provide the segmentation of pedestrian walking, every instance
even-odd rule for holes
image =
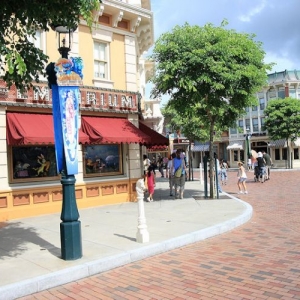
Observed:
[[[228,165],[226,160],[222,159],[221,160],[220,164],[221,178],[221,183],[222,185],[226,185],[227,183],[228,176],[227,175]]]
[[[157,163],[158,169],[160,173],[162,178],[164,178],[164,172],[163,170],[164,166],[163,162],[163,158],[159,156]]]
[[[175,152],[174,154],[173,152],[171,156],[170,154],[169,160],[167,166],[167,173],[169,178],[169,182],[170,196],[173,196],[174,180],[174,174],[172,174],[172,168],[173,160],[176,156]]]
[[[248,165],[248,170],[249,172],[252,168],[252,162],[251,158],[248,158],[247,167]]]
[[[173,161],[172,167],[172,171],[171,171],[174,175],[175,195],[175,199],[179,199],[177,198],[183,199],[183,195],[185,186],[185,173],[186,169],[185,165],[184,160],[185,159],[181,158],[181,150],[179,149],[177,149],[175,158],[171,161]]]
[[[149,195],[149,197],[147,197],[147,201],[149,202],[153,202],[153,196],[155,188],[156,182],[155,175],[155,171],[153,167],[154,166],[149,166],[147,173],[147,184]]]
[[[218,176],[218,188],[217,186],[219,193],[222,193],[222,189],[221,187],[219,178],[221,174],[220,162],[218,158],[216,153],[214,153],[215,162],[216,162],[215,168],[216,172],[216,176]]]
[[[239,161],[238,164],[238,168],[239,166],[237,177],[238,175],[238,182],[237,182],[239,190],[239,194],[248,194],[247,187],[246,188],[246,183],[247,177],[245,169],[243,165],[243,162]]]
[[[267,176],[267,180],[271,179],[270,178],[270,171],[271,167],[273,164],[272,160],[269,154],[264,151],[262,151],[263,157],[265,161],[265,164]]]
[[[260,179],[261,183],[265,183],[264,182],[267,177],[266,168],[266,162],[264,158],[263,157],[262,152],[258,152],[257,162],[260,173]]]

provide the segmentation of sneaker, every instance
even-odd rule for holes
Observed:
[[[150,202],[151,200],[149,196],[146,200],[148,201],[146,202]]]
[[[248,194],[248,191],[243,192],[246,194]]]
[[[238,194],[244,194],[244,192],[243,191],[239,191]]]

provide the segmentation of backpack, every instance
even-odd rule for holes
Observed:
[[[179,168],[175,171],[174,176],[178,178],[181,177],[182,173],[183,165],[184,161],[183,163],[183,159],[181,159],[181,164]]]

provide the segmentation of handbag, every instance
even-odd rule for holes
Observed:
[[[176,176],[174,177],[181,177],[182,173],[182,169],[180,166],[176,171],[174,175]]]

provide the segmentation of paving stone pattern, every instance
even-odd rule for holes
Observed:
[[[248,195],[238,195],[236,172],[229,172],[228,184],[223,186],[223,190],[251,204],[254,210],[252,219],[247,223],[227,233],[184,247],[152,257],[87,278],[22,298],[21,299],[105,299],[125,300],[144,299],[223,299],[300,299],[300,199],[299,195],[300,177],[300,171],[278,171],[272,170],[271,179],[263,184],[254,181],[253,173],[248,171]]]

